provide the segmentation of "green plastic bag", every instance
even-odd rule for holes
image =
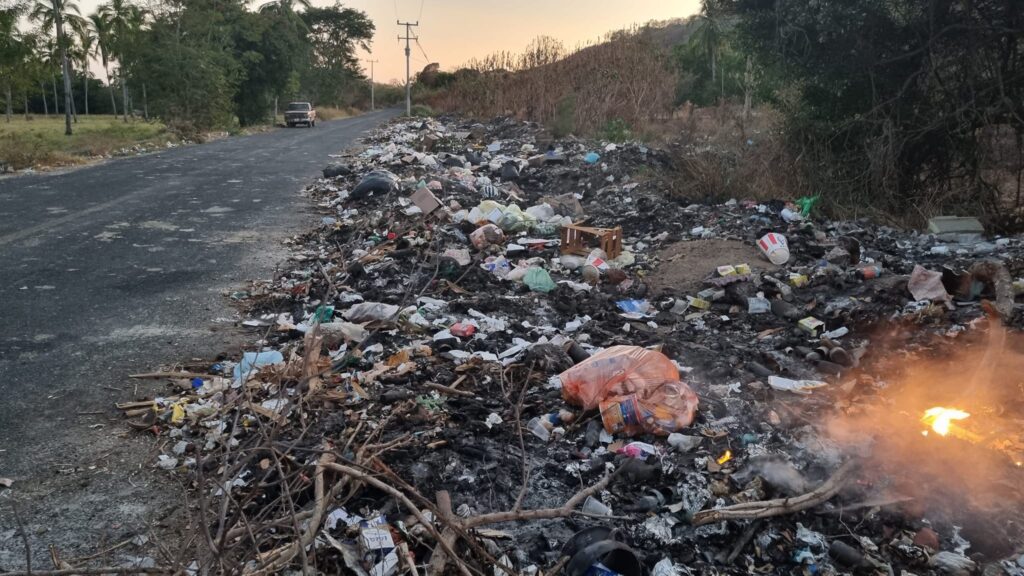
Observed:
[[[799,198],[794,203],[800,207],[801,215],[805,218],[809,216],[811,211],[820,198],[819,194],[814,196],[807,196]]]
[[[546,270],[538,267],[531,267],[526,273],[523,279],[524,283],[533,291],[546,293],[555,289],[556,285]]]

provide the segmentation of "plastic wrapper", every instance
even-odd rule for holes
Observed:
[[[698,405],[698,399],[692,390],[680,380],[678,370],[672,361],[662,353],[633,346],[614,346],[595,355],[560,374],[564,399],[568,402],[588,410],[600,407],[605,430],[632,435],[647,433],[666,435],[689,426],[694,419]]]

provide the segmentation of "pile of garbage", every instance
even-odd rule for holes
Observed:
[[[260,575],[297,569],[360,574],[642,574],[886,572],[892,574],[1024,574],[1021,476],[1024,406],[1019,399],[1002,404],[1000,428],[973,444],[1004,490],[1000,507],[950,506],[901,490],[901,465],[886,466],[872,437],[900,437],[914,449],[936,450],[968,440],[923,435],[918,416],[892,398],[909,366],[951,358],[950,346],[985,350],[1020,328],[1024,242],[1019,238],[989,238],[969,220],[936,220],[928,233],[892,229],[865,221],[831,222],[816,217],[814,200],[691,204],[671,194],[667,155],[641,145],[553,139],[538,125],[503,119],[484,124],[447,118],[396,121],[368,136],[363,147],[340,156],[307,191],[324,213],[318,228],[293,240],[293,256],[279,277],[232,294],[260,341],[245,355],[148,375],[170,381],[169,395],[120,405],[134,427],[168,438],[156,465],[191,480],[203,551],[193,565]],[[854,443],[845,443],[829,424],[876,409],[887,411]],[[966,430],[970,421],[942,412],[937,418]],[[1005,387],[1020,386],[1020,378],[996,371]],[[940,481],[933,494],[952,505]],[[1008,359],[987,356],[993,368]]]

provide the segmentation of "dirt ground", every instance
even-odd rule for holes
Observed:
[[[656,290],[670,288],[695,294],[703,288],[702,281],[722,265],[748,264],[753,271],[770,271],[778,268],[766,261],[755,246],[734,240],[708,239],[709,240],[683,241],[667,246],[657,254],[660,263],[655,270],[647,279],[652,288]]]

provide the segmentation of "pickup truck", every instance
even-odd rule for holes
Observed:
[[[304,124],[310,127],[315,127],[316,123],[316,111],[310,102],[293,102],[288,104],[284,114],[285,118],[285,122],[288,127],[293,127],[299,124]]]

